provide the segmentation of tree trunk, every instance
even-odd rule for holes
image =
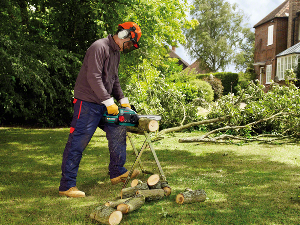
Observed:
[[[99,206],[90,214],[90,218],[94,219],[104,224],[115,225],[119,224],[121,222],[122,218],[122,212],[116,210],[108,206]]]
[[[105,205],[106,206],[108,206],[114,208],[118,206],[119,204],[123,203],[129,199],[131,198],[126,198],[124,199],[118,199],[106,202]]]
[[[145,196],[145,200],[148,201],[152,201],[162,199],[165,195],[165,193],[163,189],[152,189],[150,190],[139,190],[135,193],[138,195],[143,195]]]
[[[123,188],[121,191],[121,197],[122,199],[127,198],[133,197],[135,196],[137,191],[140,190],[148,190],[149,188],[147,184],[148,183],[141,183],[143,184],[139,184],[133,187]]]
[[[122,203],[117,206],[117,210],[123,212],[121,213],[126,214],[130,212],[131,212],[140,208],[144,205],[145,201],[145,196],[141,195],[136,195],[135,197],[131,198],[130,198],[123,203]]]
[[[201,189],[197,190],[194,191],[190,189],[186,189],[183,193],[181,193],[176,196],[176,202],[179,204],[187,203],[200,202],[204,202],[206,199],[206,193],[205,191]]]

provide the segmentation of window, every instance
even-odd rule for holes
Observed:
[[[273,33],[274,25],[272,25],[268,27],[268,46],[273,44]]]
[[[298,65],[298,55],[286,55],[288,56],[284,56],[277,58],[277,68],[276,75],[277,75],[279,80],[284,80],[285,78],[285,72],[287,69],[291,69],[291,68],[295,69]]]
[[[263,84],[263,75],[264,67],[260,67],[260,77],[259,78],[260,84]]]
[[[271,83],[271,79],[272,69],[272,65],[267,65],[266,68],[266,84],[267,84]]]

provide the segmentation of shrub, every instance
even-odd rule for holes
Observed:
[[[208,82],[211,86],[214,92],[214,100],[216,100],[220,98],[223,94],[224,87],[223,86],[221,80],[213,76],[208,77],[207,79],[207,77],[203,79],[204,81]]]
[[[198,95],[197,97],[200,99],[204,99],[207,102],[212,102],[214,99],[214,92],[212,86],[207,82],[202,80],[194,79],[196,80],[192,80],[191,83],[193,85],[196,87],[197,87]]]
[[[221,94],[226,95],[231,92],[236,94],[237,92],[236,88],[238,84],[238,79],[239,75],[237,73],[225,72],[219,72],[215,73],[211,73],[213,76],[221,80],[222,84],[223,88],[224,86],[223,93]],[[204,79],[209,77],[211,75],[209,74],[203,74],[195,76],[198,79]]]

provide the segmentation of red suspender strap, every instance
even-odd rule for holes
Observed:
[[[78,119],[79,119],[81,111],[82,104],[82,100],[80,103],[79,113],[78,114]]]

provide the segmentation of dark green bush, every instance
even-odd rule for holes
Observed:
[[[211,75],[208,77],[206,77],[202,80],[205,81],[210,84],[214,92],[214,100],[216,100],[220,98],[223,94],[224,87],[223,86],[221,80]]]
[[[215,77],[221,80],[222,84],[223,88],[224,87],[222,95],[226,95],[229,93],[235,93],[236,95],[237,91],[236,88],[238,84],[238,75],[237,73],[225,72],[216,72],[218,73],[202,74],[196,76],[197,79],[201,79],[208,78],[210,75],[211,74]]]
[[[0,37],[0,97],[0,123],[3,125],[26,125],[44,127],[64,126],[70,123],[72,112],[72,92],[75,80],[81,64],[75,55],[64,50],[60,50],[54,46],[42,44],[36,49],[36,43],[27,41],[14,42],[4,37]]]

